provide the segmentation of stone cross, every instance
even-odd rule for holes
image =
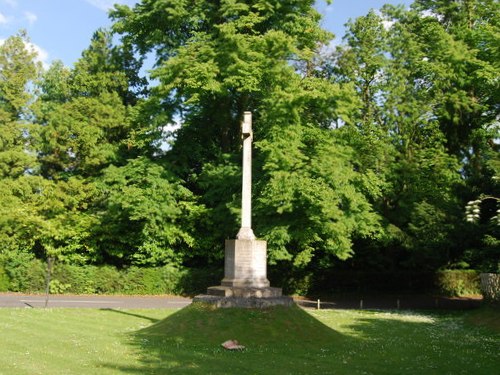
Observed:
[[[253,138],[252,125],[252,112],[244,112],[244,118],[242,124],[243,151],[242,172],[242,195],[241,218],[241,227],[237,235],[237,239],[253,240],[256,238],[251,227],[251,196],[252,174],[252,142]]]
[[[252,112],[245,112],[242,124],[243,152],[242,175],[242,194],[241,227],[237,235],[237,239],[225,239],[224,277],[220,286],[209,287],[206,295],[196,296],[193,301],[209,303],[218,307],[243,307],[260,308],[277,305],[293,306],[293,299],[282,295],[281,288],[271,287],[267,275],[267,243],[263,240],[257,240],[251,227],[252,144],[253,137],[252,128]]]

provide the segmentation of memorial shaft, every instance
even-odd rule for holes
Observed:
[[[251,112],[244,112],[244,117],[242,125],[243,148],[242,169],[242,194],[241,227],[237,235],[237,239],[255,239],[255,236],[251,227],[251,218],[252,212],[251,207],[252,193],[251,189],[252,181],[252,142],[253,138],[252,125],[252,116]]]

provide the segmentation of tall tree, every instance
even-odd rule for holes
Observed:
[[[422,83],[427,84],[434,101],[434,113],[438,118],[440,127],[446,136],[448,150],[462,157],[474,157],[470,154],[481,153],[480,145],[475,145],[478,131],[495,121],[498,116],[498,84],[495,79],[498,75],[498,49],[495,42],[500,28],[498,21],[500,10],[498,2],[487,0],[463,0],[448,2],[435,0],[431,1],[416,1],[413,7],[415,11],[407,14],[401,21],[418,45],[421,60],[418,72]]]
[[[122,46],[113,46],[111,33],[104,30],[97,30],[93,36],[89,47],[83,51],[82,56],[76,63],[73,69],[66,68],[59,62],[54,63],[43,76],[39,83],[40,91],[37,119],[40,124],[40,158],[44,175],[50,177],[76,175],[88,176],[97,174],[110,163],[123,163],[125,158],[135,155],[130,153],[132,147],[131,142],[132,122],[134,109],[145,89],[143,79],[139,77],[140,59],[136,59]]]
[[[426,105],[424,112],[428,118],[427,123],[434,123],[444,136],[443,144],[447,153],[456,157],[461,164],[461,175],[465,180],[467,188],[457,191],[456,204],[463,205],[471,196],[467,190],[494,193],[495,184],[492,180],[494,176],[490,161],[496,152],[494,139],[498,137],[498,119],[499,113],[498,100],[499,86],[497,77],[500,73],[498,59],[498,45],[500,6],[498,2],[487,0],[461,0],[450,2],[438,0],[415,1],[412,11],[397,15],[397,35],[405,35],[405,50],[410,51],[408,40],[412,40],[411,55],[404,58],[413,65],[412,77]],[[460,234],[469,232],[463,226],[447,218],[448,223],[454,223],[455,231],[448,236],[457,252],[453,256],[458,259],[467,248],[476,247],[473,238],[481,238],[481,233],[471,234],[466,239]],[[459,239],[456,243],[453,238]]]
[[[39,68],[35,61],[36,54],[28,46],[28,39],[24,32],[5,40],[0,47],[0,189],[2,197],[2,219],[0,223],[0,236],[2,244],[1,252],[10,251],[29,250],[33,242],[29,235],[29,231],[23,230],[26,217],[30,215],[30,211],[23,203],[21,197],[26,195],[22,185],[29,184],[30,176],[24,175],[35,166],[35,160],[29,147],[30,141],[29,122],[30,116],[29,107],[32,97],[28,91],[28,84],[36,78]]]
[[[66,178],[70,176],[89,176],[96,175],[104,168],[112,163],[120,162],[120,150],[124,148],[128,134],[129,120],[126,108],[122,104],[119,96],[114,93],[104,93],[95,98],[75,98],[54,108],[47,116],[46,123],[40,128],[40,151],[39,156],[43,175],[48,178]]]
[[[82,248],[81,241],[88,227],[89,216],[73,215],[79,206],[86,204],[87,189],[77,180],[60,184],[38,177],[39,169],[36,163],[36,154],[39,150],[37,140],[37,128],[31,123],[38,111],[33,105],[35,99],[31,91],[40,69],[39,64],[35,62],[36,54],[31,48],[27,35],[21,34],[7,39],[0,48],[0,125],[2,130],[0,134],[1,143],[0,150],[0,189],[3,200],[0,225],[0,237],[3,245],[1,251],[26,252],[38,252],[38,255],[64,255],[76,258]]]
[[[40,67],[35,61],[36,53],[29,46],[29,41],[24,33],[8,38],[0,47],[0,165],[0,177],[17,177],[33,166],[34,158],[29,152],[29,142],[30,132],[29,128],[30,114],[29,108],[33,97],[28,90],[28,84],[34,81],[37,76]]]
[[[430,267],[435,267],[449,260],[450,252],[454,245],[450,239],[461,218],[458,209],[460,203],[456,195],[461,182],[458,158],[446,149],[446,140],[435,114],[436,99],[429,92],[429,87],[422,76],[422,64],[427,63],[422,55],[423,41],[406,27],[405,22],[399,21],[392,26],[388,46],[392,57],[386,73],[387,85],[383,110],[386,123],[392,134],[392,141],[398,153],[398,158],[393,165],[390,181],[394,189],[388,203],[396,209],[388,211],[390,221],[410,237],[405,247],[414,250],[421,262],[426,262]],[[423,22],[420,33],[433,33]],[[424,233],[433,233],[432,239],[422,241]]]
[[[37,153],[42,183],[29,202],[38,220],[44,224],[31,234],[35,242],[33,249],[41,255],[82,262],[102,262],[107,253],[94,238],[95,229],[101,225],[100,221],[105,213],[101,212],[102,193],[97,182],[105,169],[113,164],[125,164],[128,151],[128,140],[131,127],[131,105],[137,98],[132,96],[126,73],[118,64],[116,51],[111,44],[109,32],[99,31],[94,36],[89,47],[72,69],[64,67],[61,62],[56,62],[43,74],[38,83],[39,92],[35,108],[37,127]]]
[[[122,99],[124,105],[133,105],[137,103],[138,99],[147,93],[147,81],[145,77],[141,77],[140,69],[143,63],[142,58],[137,58],[133,53],[130,46],[125,44],[117,45],[113,44],[113,35],[110,31],[103,29],[99,29],[93,34],[89,47],[82,52],[82,56],[76,63],[71,77],[72,87],[75,96],[97,96],[101,93],[106,92],[115,92],[119,94]]]
[[[330,35],[319,27],[320,16],[313,7],[313,1],[209,1],[180,2],[144,0],[133,9],[118,5],[112,15],[115,21],[114,29],[122,34],[127,43],[133,43],[140,53],[156,52],[156,68],[152,74],[160,83],[153,91],[157,114],[162,109],[163,118],[170,121],[179,119],[181,127],[167,156],[190,189],[199,195],[210,211],[201,235],[209,238],[207,252],[214,248],[222,249],[222,238],[236,234],[239,188],[240,123],[243,111],[250,110],[254,115],[256,147],[256,221],[257,232],[268,239],[271,259],[302,267],[317,257],[328,255],[346,258],[351,252],[351,239],[354,234],[365,235],[375,232],[377,220],[361,192],[362,185],[348,160],[349,149],[337,141],[328,126],[339,115],[347,117],[352,105],[349,92],[316,77],[314,58],[320,47],[327,42]],[[331,168],[323,165],[321,160],[328,153],[343,159],[336,164],[345,174],[344,184],[337,184],[330,178]],[[352,221],[341,225],[338,216],[341,212]],[[307,235],[302,233],[305,225],[312,225]],[[314,137],[326,143],[315,142]],[[309,204],[316,201],[313,209]],[[321,194],[319,202],[314,199]]]
[[[465,199],[469,199],[466,184],[477,190],[479,186],[490,186],[486,190],[492,193],[490,161],[497,135],[498,101],[498,60],[494,57],[498,50],[494,43],[498,30],[498,3],[486,0],[455,1],[426,0],[415,2],[411,10],[387,5],[379,15],[372,12],[350,24],[346,38],[347,45],[337,51],[331,71],[334,79],[343,84],[354,84],[362,105],[352,127],[348,124],[344,128],[350,142],[356,141],[361,168],[371,170],[379,179],[382,194],[373,202],[385,220],[385,235],[382,240],[362,245],[380,250],[385,256],[379,257],[399,267],[405,263],[394,264],[393,259],[405,259],[406,265],[415,268],[429,267],[433,268],[458,262],[468,247],[475,247],[471,230],[465,226],[460,212]],[[371,256],[365,249],[357,247],[359,252]]]
[[[249,108],[255,108],[257,103],[274,84],[280,84],[293,69],[286,66],[288,61],[304,61],[310,59],[320,42],[325,41],[328,34],[318,27],[319,16],[312,7],[312,1],[269,2],[265,1],[223,1],[218,4],[205,1],[196,1],[192,4],[167,0],[157,1],[147,0],[132,10],[121,5],[112,15],[117,21],[113,29],[126,34],[124,41],[133,41],[140,52],[156,51],[157,56],[156,69],[153,75],[161,84],[156,90],[156,97],[171,108],[170,116],[182,116],[185,125],[178,135],[178,139],[185,138],[190,142],[189,150],[181,151],[187,142],[178,141],[177,145],[184,157],[189,157],[187,169],[195,168],[204,160],[217,160],[221,153],[232,153],[239,147],[239,123],[242,112]],[[195,150],[199,147],[204,150],[201,154]]]
[[[387,91],[387,72],[389,61],[388,52],[388,37],[382,16],[371,10],[368,14],[348,23],[346,34],[344,38],[345,46],[339,46],[326,63],[325,69],[328,73],[325,78],[338,82],[342,87],[354,86],[353,102],[357,105],[344,122],[340,132],[346,140],[356,151],[356,155],[353,159],[356,170],[360,171],[370,183],[371,189],[367,192],[373,203],[377,204],[388,186],[387,179],[390,172],[388,165],[393,164],[397,151],[391,140],[391,131],[386,121],[383,105],[384,101],[384,96]]]

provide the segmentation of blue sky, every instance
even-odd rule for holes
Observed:
[[[0,42],[22,29],[26,30],[35,48],[39,53],[39,57],[46,65],[55,60],[62,60],[64,64],[70,66],[80,57],[81,53],[89,44],[90,39],[94,31],[101,27],[109,27],[111,23],[107,15],[107,10],[115,3],[133,5],[137,0],[0,0]],[[320,0],[317,7],[324,17],[322,24],[323,27],[335,33],[338,41],[344,34],[344,24],[351,18],[366,14],[371,8],[378,9],[385,3],[410,5],[413,0],[333,0],[333,4],[329,5]]]

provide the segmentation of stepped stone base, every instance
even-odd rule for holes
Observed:
[[[276,306],[290,306],[294,304],[293,299],[287,296],[283,296],[281,288],[267,287],[262,288],[254,287],[240,287],[214,286],[207,289],[207,294],[195,296],[193,302],[197,302],[206,303],[219,308],[237,307],[244,308],[266,308]]]
[[[236,297],[232,296],[230,297],[210,295],[206,294],[207,295],[198,295],[193,299],[193,303],[206,303],[218,308],[260,308],[258,309],[268,308],[276,306],[282,306],[289,307],[295,303],[292,298],[287,296],[271,297],[265,297],[261,298],[257,297]]]
[[[257,287],[232,287],[221,285],[223,286],[217,286],[209,287],[207,291],[207,295],[222,297],[249,298],[276,298],[282,296],[282,288],[266,287],[261,288]]]

